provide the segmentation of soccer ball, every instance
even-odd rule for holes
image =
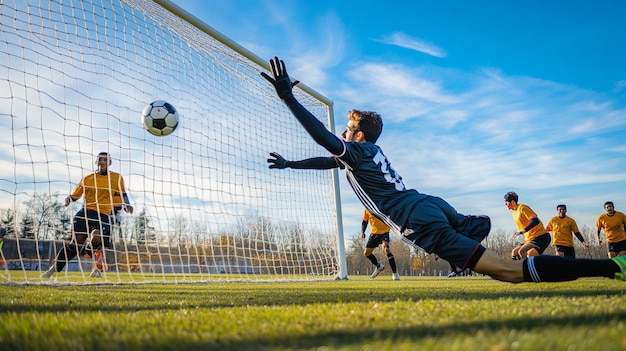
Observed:
[[[145,129],[155,136],[165,136],[170,134],[177,128],[179,120],[179,116],[175,107],[169,103],[161,100],[157,100],[145,106],[142,112],[142,123]]]

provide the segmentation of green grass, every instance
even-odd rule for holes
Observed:
[[[581,279],[573,282],[552,284],[508,284],[482,277],[460,278],[408,278],[393,283],[387,275],[374,280],[351,276],[348,281],[261,283],[228,283],[64,286],[0,285],[0,349],[5,350],[287,350],[295,349],[350,350],[626,350],[626,285],[607,279]]]

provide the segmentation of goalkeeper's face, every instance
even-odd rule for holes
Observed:
[[[356,141],[360,141],[359,135],[363,135],[359,128],[359,124],[358,122],[354,120],[350,120],[347,125],[345,130],[341,135],[344,140],[345,141],[349,142]]]

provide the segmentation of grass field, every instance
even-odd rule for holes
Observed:
[[[346,281],[263,283],[238,283],[114,285],[70,286],[0,285],[0,350],[265,350],[495,350],[626,350],[626,284],[608,279],[581,279],[573,282],[552,284],[511,284],[494,281],[484,277],[467,277],[451,279],[432,277],[405,277],[400,281],[391,281],[389,276],[382,276],[373,281],[366,277],[352,277]]]

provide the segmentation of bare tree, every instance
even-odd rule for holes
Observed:
[[[43,193],[34,193],[32,199],[24,202],[26,206],[26,215],[32,219],[34,237],[38,239],[54,239],[65,236],[64,228],[63,213],[64,206],[57,199],[59,195],[58,192],[52,195]]]

